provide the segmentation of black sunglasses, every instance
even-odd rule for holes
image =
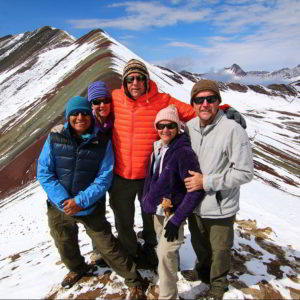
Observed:
[[[100,103],[107,104],[111,103],[111,99],[109,98],[105,98],[103,99],[94,99],[91,101],[93,105],[99,105],[102,104]]]
[[[164,124],[160,123],[156,124],[157,131],[158,130],[163,130],[165,127],[170,130],[173,129],[177,128],[177,123],[173,122],[172,123]]]
[[[213,96],[197,97],[193,98],[193,103],[197,104],[200,105],[198,104],[203,104],[206,99],[207,103],[210,103],[208,104],[214,103],[219,100],[219,97],[216,95],[211,95]]]
[[[138,82],[142,81],[143,83],[146,79],[146,76],[142,75],[137,75],[139,76],[127,76],[126,78],[126,82],[128,83],[132,83],[136,78],[137,82]]]
[[[77,115],[82,114],[84,116],[89,116],[92,114],[86,111],[75,111],[77,112],[73,112],[69,115],[72,116],[79,116]]]

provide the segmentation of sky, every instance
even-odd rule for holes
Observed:
[[[246,71],[262,70],[267,71],[274,71],[285,67],[292,68],[300,64],[299,56],[300,46],[300,0],[206,0],[167,0],[159,1],[77,0],[72,1],[64,0],[53,0],[49,1],[29,0],[0,1],[0,37],[10,34],[17,34],[37,29],[46,25],[66,31],[77,39],[95,28],[100,28],[150,63],[162,65],[178,71],[185,70],[197,73],[201,73],[219,70],[237,63]]]

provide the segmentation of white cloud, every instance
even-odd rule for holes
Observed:
[[[195,61],[193,58],[189,57],[181,56],[183,57],[177,57],[173,59],[169,60],[161,60],[153,62],[153,64],[166,67],[175,71],[181,71],[185,70],[190,71],[193,66],[195,62]]]
[[[123,13],[122,17],[111,19],[101,19],[69,20],[75,28],[114,28],[134,31],[138,31],[150,28],[161,28],[167,26],[175,26],[180,23],[193,24],[194,28],[199,28],[199,33],[197,37],[197,29],[192,32],[188,32],[175,40],[164,37],[158,36],[161,40],[165,40],[166,46],[180,48],[180,58],[173,57],[171,61],[183,59],[183,66],[186,60],[182,57],[187,56],[186,51],[195,51],[194,66],[195,71],[207,71],[207,68],[218,68],[230,65],[235,62],[239,63],[244,69],[261,69],[272,70],[286,66],[291,68],[299,63],[300,33],[300,0],[294,0],[213,0],[204,1],[194,0],[186,1],[174,0],[160,2],[156,1],[145,2],[141,1],[128,1],[109,5],[112,9],[123,8]],[[202,24],[209,25],[208,31],[204,30],[204,37]],[[129,38],[121,39],[128,45]]]
[[[198,70],[207,71],[204,66],[217,68],[228,66],[235,62],[241,65],[245,70],[262,69],[270,71],[284,67],[293,67],[299,64],[300,33],[300,2],[296,0],[288,1],[271,1],[272,6],[266,6],[264,1],[256,1],[246,6],[238,6],[234,9],[227,4],[219,8],[219,12],[214,15],[212,20],[217,34],[204,40],[203,37],[199,37],[199,43],[189,43],[178,41],[171,41],[167,46],[186,48],[192,49],[198,52],[198,58],[195,59],[194,70]],[[239,1],[240,4],[245,1]],[[253,7],[253,11],[249,9]],[[202,44],[206,44],[205,48]]]
[[[207,16],[211,14],[211,9],[204,9],[200,11],[187,7],[169,7],[158,2],[124,2],[112,4],[109,6],[113,8],[125,7],[126,16],[115,19],[92,19],[68,20],[74,27],[79,29],[88,28],[94,28],[98,27],[103,28],[114,28],[132,30],[141,30],[150,27],[162,27],[175,25],[179,22],[183,22],[190,23],[202,20]]]

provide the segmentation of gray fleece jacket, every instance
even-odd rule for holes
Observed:
[[[194,211],[198,215],[204,218],[226,218],[234,215],[238,212],[239,208],[240,185],[251,181],[254,173],[253,166],[252,152],[246,131],[238,124],[235,121],[227,119],[223,112],[219,110],[212,124],[200,128],[199,118],[197,117],[187,123],[188,130],[191,140],[193,150],[197,154],[199,162],[201,165],[201,170],[204,175],[204,189],[206,192],[204,199]]]

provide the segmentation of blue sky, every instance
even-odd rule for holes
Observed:
[[[10,34],[16,34],[34,30],[47,25],[64,30],[77,38],[96,28],[101,28],[124,45],[150,63],[159,64],[178,70],[186,70],[199,73],[218,70],[224,67],[228,67],[235,63],[239,64],[245,71],[258,70],[272,71],[285,67],[294,67],[300,64],[300,0],[210,0],[206,1],[196,0],[134,1],[102,0],[44,0],[19,0],[9,1],[1,0],[0,5],[0,37]]]

